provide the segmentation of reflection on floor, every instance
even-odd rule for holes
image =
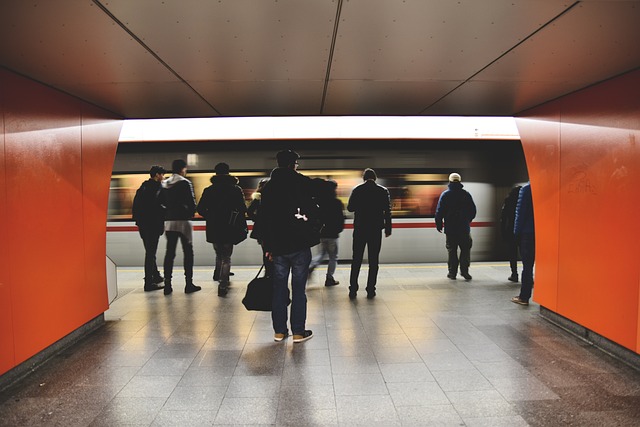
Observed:
[[[140,269],[119,269],[118,276],[120,296],[106,314],[106,326],[48,363],[17,385],[0,395],[0,426],[47,425],[74,426],[166,425],[334,425],[559,426],[628,426],[640,424],[640,374],[540,318],[537,304],[524,308],[508,301],[520,287],[507,281],[509,271],[507,264],[473,263],[471,282],[447,280],[445,265],[426,264],[381,266],[377,298],[368,301],[364,292],[351,302],[347,295],[348,266],[339,266],[336,277],[342,284],[324,288],[324,267],[317,268],[308,286],[308,328],[313,330],[314,338],[304,343],[274,342],[269,313],[246,312],[241,303],[246,284],[257,272],[257,267],[235,267],[231,290],[226,298],[218,298],[210,269],[196,269],[195,283],[204,287],[199,293],[184,295],[180,281],[174,281],[174,294],[166,298],[161,292],[143,293]]]

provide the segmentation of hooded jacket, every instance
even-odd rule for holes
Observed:
[[[285,255],[309,248],[319,243],[319,230],[322,225],[319,220],[318,207],[313,199],[314,189],[311,179],[297,172],[293,169],[278,167],[271,172],[270,180],[264,187],[261,193],[260,211],[261,235],[265,251],[271,252],[275,255]]]
[[[237,238],[234,232],[234,223],[240,227],[244,224],[245,236],[246,238],[246,222],[245,218],[246,208],[243,191],[238,185],[238,180],[235,176],[229,175],[215,175],[210,178],[211,185],[204,190],[197,206],[197,211],[206,221],[206,241],[212,243],[226,243],[237,244]],[[232,223],[232,213],[237,220]]]
[[[165,193],[160,182],[150,179],[143,182],[137,191],[133,201],[132,212],[132,216],[138,227],[153,231],[160,235],[163,233],[166,207],[166,198]]]
[[[443,228],[443,219],[444,221],[444,232],[447,234],[470,234],[470,224],[477,214],[476,206],[470,193],[463,189],[463,185],[459,182],[450,182],[447,189],[441,195],[438,202],[435,215],[436,228],[440,232]]]
[[[173,174],[171,177],[163,181],[162,185],[165,190],[167,205],[167,209],[165,218],[167,221],[180,220],[190,220],[194,215],[196,206],[192,183],[186,178],[178,174]]]

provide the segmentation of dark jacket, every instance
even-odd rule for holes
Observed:
[[[197,206],[197,211],[206,221],[206,241],[212,243],[231,243],[235,244],[239,243],[237,235],[234,231],[234,225],[231,221],[232,217],[232,213],[237,212],[237,215],[233,214],[236,219],[235,224],[238,227],[244,227],[246,239],[246,222],[245,218],[246,208],[242,189],[237,185],[239,181],[235,176],[229,175],[215,175],[210,178],[211,185],[204,190]]]
[[[447,189],[440,196],[436,210],[435,217],[436,226],[438,231],[443,230],[443,219],[444,221],[444,232],[447,234],[469,234],[471,221],[476,217],[476,207],[472,197],[467,191],[463,189],[463,185],[459,182],[450,182]]]
[[[149,179],[141,184],[135,195],[132,208],[132,216],[139,228],[144,228],[150,231],[155,231],[160,235],[164,232],[164,223],[166,207],[166,196],[161,184],[153,179]]]
[[[259,243],[262,243],[261,228],[260,218],[260,214],[261,192],[257,191],[253,193],[251,202],[247,208],[247,217],[253,221],[253,226],[252,231],[250,235],[251,238],[258,240]]]
[[[515,216],[514,233],[517,236],[521,234],[534,234],[535,230],[534,225],[534,216],[532,198],[530,184],[528,183],[520,189],[518,198]]]
[[[167,202],[167,208],[165,220],[190,220],[194,215],[196,208],[195,198],[192,185],[190,181],[184,177],[178,174],[173,174],[171,177],[163,181],[162,185],[165,191]]]
[[[375,231],[384,229],[386,235],[390,235],[392,230],[391,215],[391,205],[389,191],[384,187],[371,180],[367,180],[353,189],[348,202],[347,208],[349,212],[355,212],[354,219],[354,230]]]
[[[514,230],[515,214],[518,197],[521,186],[517,186],[512,189],[504,201],[501,210],[500,224],[501,228],[500,227],[502,238],[506,241],[513,241],[514,237]]]
[[[320,234],[320,238],[338,238],[340,233],[343,231],[345,219],[344,212],[344,205],[341,200],[334,196],[335,197],[325,197],[317,199],[317,201],[319,208],[320,220],[323,224]]]
[[[319,243],[319,231],[321,224],[319,220],[318,207],[313,199],[314,189],[311,179],[291,169],[278,167],[271,172],[270,180],[265,185],[261,193],[260,212],[260,221],[262,229],[263,247],[266,251],[278,255],[294,253],[313,246]]]

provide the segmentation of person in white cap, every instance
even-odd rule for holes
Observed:
[[[448,278],[455,280],[459,265],[461,276],[470,281],[473,277],[469,274],[470,260],[470,252],[472,245],[470,230],[470,225],[476,214],[476,207],[471,194],[464,190],[461,181],[461,176],[457,173],[450,173],[448,188],[441,194],[437,206],[435,216],[436,227],[439,233],[446,233],[446,246],[448,253]],[[458,247],[461,251],[458,258]]]

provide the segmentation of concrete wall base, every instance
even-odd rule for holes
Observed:
[[[540,314],[543,318],[576,336],[582,340],[594,346],[635,369],[640,371],[640,354],[634,352],[564,317],[540,305]]]
[[[39,367],[52,357],[75,344],[105,324],[104,315],[103,313],[40,352],[27,360],[8,371],[0,376],[0,391],[2,391],[31,374]]]

